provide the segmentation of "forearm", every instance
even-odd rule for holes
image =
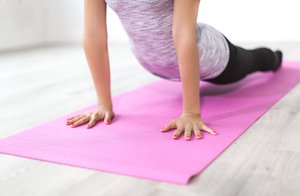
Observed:
[[[200,88],[199,84],[200,76],[200,72],[198,52],[198,48],[196,43],[196,37],[194,33],[190,34],[192,35],[187,36],[183,36],[175,42],[177,53],[177,58],[179,66],[180,73],[182,86],[182,102],[183,112],[190,112],[200,114]]]
[[[107,45],[107,42],[97,40],[93,37],[84,36],[84,49],[86,57],[89,67],[93,80],[94,85],[96,90],[98,102],[98,106],[103,105],[113,110],[111,95],[110,69],[109,62],[109,57]]]

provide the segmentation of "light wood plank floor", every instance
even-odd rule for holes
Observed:
[[[278,196],[300,196],[300,85],[298,85],[276,104],[257,121],[201,174],[193,178],[188,186],[183,186],[126,176],[51,163],[8,155],[0,154],[0,196],[54,196],[123,195],[175,196],[179,195],[194,196],[204,195],[211,196],[231,196],[235,195],[246,196],[259,196],[263,195]],[[0,137],[4,137],[45,122],[60,115],[68,114],[72,111],[96,102],[96,97],[89,71],[81,45],[65,45],[33,48],[27,50],[13,51],[0,54],[0,109]],[[135,59],[126,44],[111,44],[109,49],[112,78],[112,92],[113,96],[161,79],[146,71]],[[284,43],[235,43],[239,45],[248,48],[264,46],[283,49],[285,60],[300,60],[300,42]]]

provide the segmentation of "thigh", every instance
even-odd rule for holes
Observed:
[[[258,71],[258,66],[256,60],[256,55],[253,50],[248,50],[233,44],[223,35],[225,38],[228,44],[230,52],[229,59],[228,63],[224,71],[216,77],[215,78],[204,80],[215,84],[228,84],[236,82],[246,77],[247,75],[256,71]]]
[[[210,79],[206,79],[203,81],[207,81],[214,84],[226,84],[234,82],[236,80],[234,76],[234,73],[236,69],[236,64],[234,61],[236,57],[235,58],[236,53],[236,49],[234,45],[228,40],[226,36],[224,36],[228,44],[230,53],[229,56],[229,60],[226,66],[226,67],[221,74],[214,78]]]

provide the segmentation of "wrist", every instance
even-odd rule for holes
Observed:
[[[113,110],[113,105],[111,104],[98,104],[98,106],[97,106],[99,109],[102,108],[109,110]]]
[[[201,116],[200,112],[182,112],[182,115],[189,114],[200,116]]]

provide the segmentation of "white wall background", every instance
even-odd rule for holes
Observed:
[[[83,20],[83,0],[0,0],[0,51],[50,43],[81,43]],[[300,0],[225,0],[201,0],[199,12],[198,22],[204,22],[213,26],[222,32],[230,39],[234,41],[300,41]],[[109,42],[127,42],[127,37],[116,14],[108,7],[108,22]]]
[[[83,16],[83,0],[0,0],[0,50],[13,49],[23,47],[32,46],[49,43],[67,43],[80,42],[81,40]]]

